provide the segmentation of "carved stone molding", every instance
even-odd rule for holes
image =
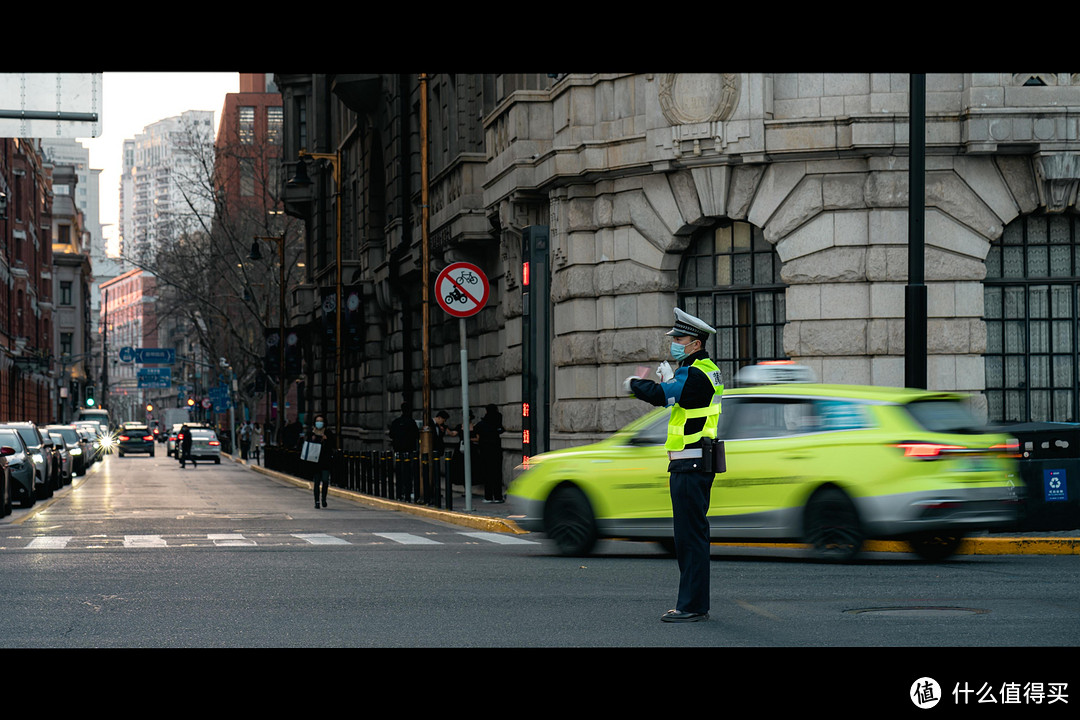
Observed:
[[[1058,213],[1065,211],[1070,205],[1075,205],[1078,186],[1080,186],[1080,154],[1072,153],[1053,153],[1036,157],[1035,165],[1036,173],[1040,183],[1039,187],[1040,195],[1047,212]]]
[[[734,112],[740,97],[740,83],[738,73],[668,73],[659,76],[658,100],[663,116],[671,124],[672,148],[678,158],[687,152],[694,155],[701,155],[706,147],[719,152],[726,144],[724,124]]]
[[[684,125],[722,121],[730,118],[739,100],[740,88],[738,75],[733,73],[666,73],[659,77],[659,100],[661,109],[666,119],[673,125]]]

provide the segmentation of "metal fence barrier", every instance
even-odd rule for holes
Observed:
[[[453,452],[422,454],[417,451],[410,452],[373,451],[356,453],[343,452],[337,455],[331,474],[331,485],[375,497],[418,503],[449,510],[453,510],[453,500],[451,464]],[[301,460],[299,451],[279,446],[265,446],[265,468],[310,481],[314,475],[311,464]]]

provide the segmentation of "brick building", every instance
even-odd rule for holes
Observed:
[[[53,255],[51,218],[53,199],[51,184],[52,166],[45,161],[37,140],[22,138],[0,138],[0,294],[0,418],[7,420],[27,420],[45,424],[53,419],[55,386],[50,374],[53,325]]]

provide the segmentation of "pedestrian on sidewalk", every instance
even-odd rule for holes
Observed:
[[[262,447],[264,440],[262,427],[258,422],[253,425],[251,436],[251,453],[257,464],[261,461]]]
[[[474,427],[474,439],[479,457],[478,467],[484,478],[484,503],[503,503],[503,462],[500,436],[504,431],[501,414],[495,404],[487,404],[486,413]]]

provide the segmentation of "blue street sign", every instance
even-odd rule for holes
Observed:
[[[134,348],[129,346],[125,346],[119,349],[119,359],[123,362],[131,362],[135,360],[136,352]]]
[[[135,362],[140,363],[156,363],[171,364],[175,362],[175,348],[137,348],[135,351]]]
[[[167,367],[154,367],[152,368],[142,368],[137,371],[138,377],[151,376],[166,377],[171,378],[171,368]]]
[[[167,377],[147,376],[140,376],[138,379],[138,388],[152,388],[167,389],[171,387],[171,378]]]

